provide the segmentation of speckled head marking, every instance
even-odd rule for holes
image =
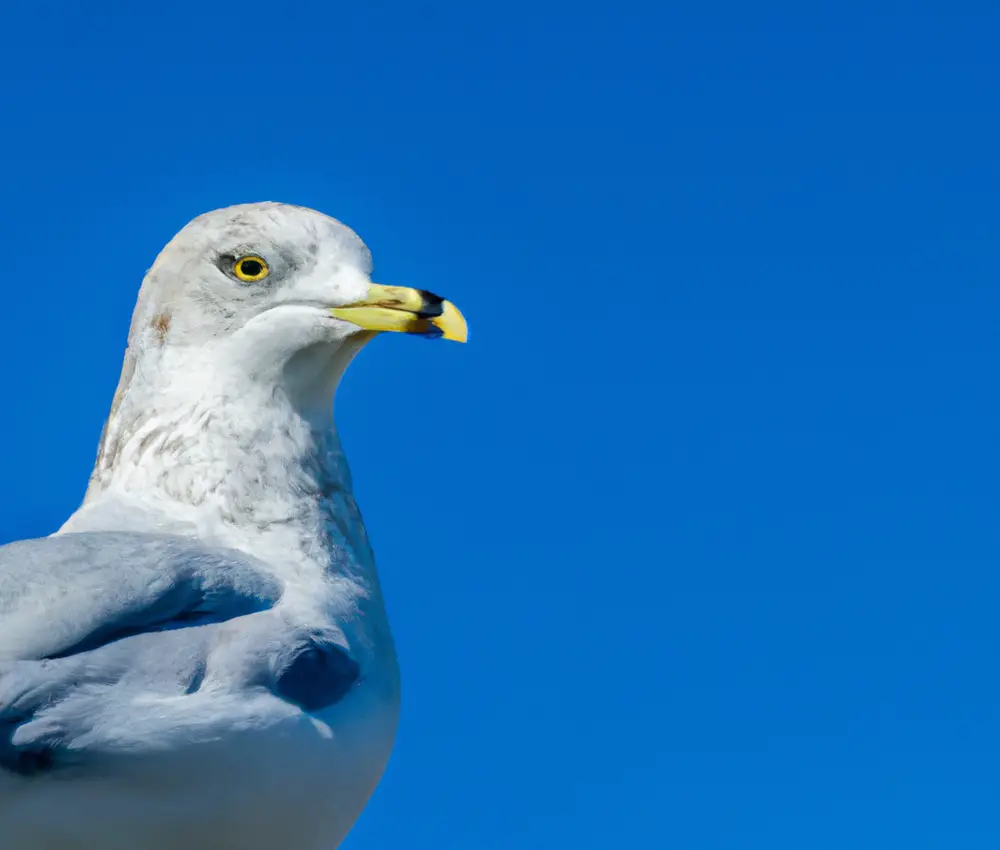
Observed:
[[[161,313],[153,318],[152,327],[161,343],[165,342],[167,334],[169,330],[171,321],[171,317],[169,313]]]

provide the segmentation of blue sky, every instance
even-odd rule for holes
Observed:
[[[1000,845],[997,654],[998,534],[997,268],[1000,125],[997,115],[999,5],[989,2],[537,3],[169,3],[7,8],[0,64],[0,237],[3,253],[0,539],[50,533],[80,500],[117,375],[133,299],[143,272],[164,242],[194,214],[232,203],[268,199],[311,205],[351,224],[372,247],[378,280],[429,288],[455,300],[471,323],[467,347],[397,337],[377,339],[354,363],[338,398],[338,417],[380,563],[404,670],[404,717],[389,774],[345,847],[552,850],[626,846],[696,850],[977,850]],[[403,436],[424,448],[416,467],[384,453]]]

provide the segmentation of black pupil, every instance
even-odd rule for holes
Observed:
[[[252,277],[256,277],[262,272],[263,268],[262,264],[256,260],[242,260],[240,266],[241,271],[245,276]]]

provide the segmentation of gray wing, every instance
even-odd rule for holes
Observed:
[[[271,607],[280,595],[280,586],[264,572],[257,570],[251,557],[233,550],[211,548],[182,537],[124,532],[88,532],[15,542],[0,548],[0,661],[57,658],[86,651],[129,635],[187,624],[218,622]]]
[[[272,608],[280,596],[280,586],[243,553],[207,547],[181,537],[121,532],[88,532],[13,543],[0,548],[0,768],[26,775],[67,763],[99,743],[107,749],[121,733],[122,687],[133,693],[183,694],[196,692],[204,672],[211,631],[230,620]]]

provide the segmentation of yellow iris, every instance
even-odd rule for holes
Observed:
[[[234,263],[233,271],[237,278],[246,282],[253,282],[263,280],[269,273],[269,268],[267,263],[263,258],[253,255],[249,255],[239,259]]]

